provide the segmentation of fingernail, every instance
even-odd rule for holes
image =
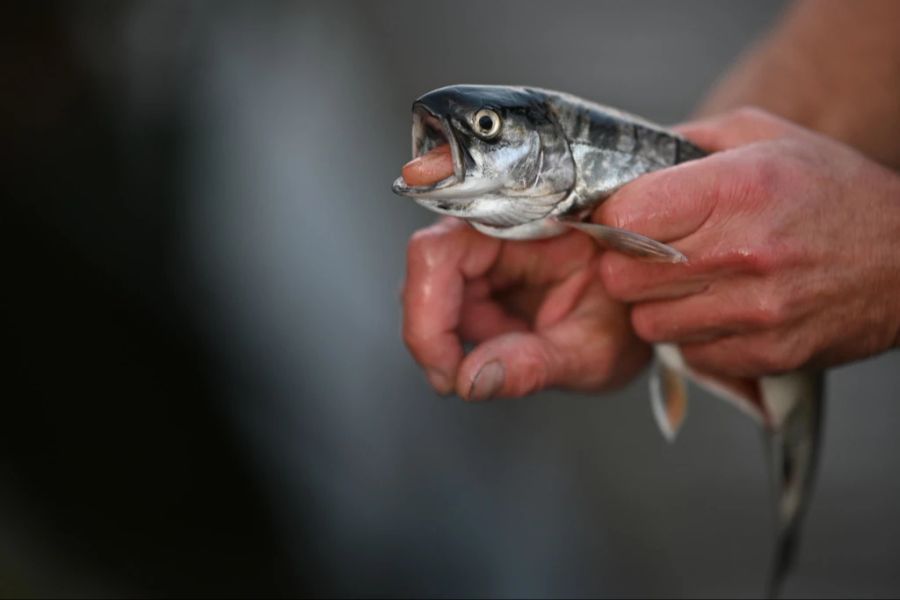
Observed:
[[[426,374],[427,378],[432,387],[436,389],[439,393],[444,394],[448,393],[449,389],[449,380],[447,376],[439,370],[433,369],[427,369]]]
[[[468,396],[468,400],[482,401],[491,399],[495,394],[499,392],[504,383],[505,371],[501,362],[494,360],[484,365],[476,374],[472,381]]]

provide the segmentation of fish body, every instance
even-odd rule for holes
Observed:
[[[463,218],[483,233],[505,239],[536,239],[558,235],[573,227],[588,230],[606,246],[644,258],[682,262],[685,257],[673,248],[632,232],[581,222],[589,211],[627,182],[643,174],[703,156],[704,152],[687,140],[643,119],[562,93],[525,87],[459,85],[441,88],[424,95],[413,103],[412,156],[420,157],[445,144],[450,146],[454,173],[439,181],[423,186],[409,186],[402,176],[393,183],[395,193],[411,197],[433,212]],[[485,118],[499,127],[494,131],[480,127]]]
[[[773,557],[766,586],[766,597],[776,597],[795,560],[802,521],[810,501],[819,452],[824,405],[824,373],[817,371],[801,371],[755,379],[727,379],[693,371],[685,362],[676,346],[669,344],[659,344],[654,348],[656,361],[650,384],[653,412],[660,430],[669,441],[673,442],[685,418],[687,401],[685,379],[695,382],[718,397],[729,402],[756,422],[760,428],[773,491],[775,540]]]
[[[587,215],[620,187],[646,173],[705,157],[707,153],[680,135],[641,118],[567,94],[531,87],[456,85],[433,90],[413,103],[412,151],[415,160],[448,150],[453,166],[442,179],[411,185],[402,176],[393,183],[393,190],[438,213],[463,218],[484,234],[504,239],[519,240],[551,237],[576,228],[589,234],[603,246],[640,258],[676,262],[688,260],[680,252],[660,242],[617,228],[585,222]],[[808,503],[818,447],[823,387],[820,373],[799,372],[756,380],[729,380],[691,371],[675,345],[658,345],[656,349],[656,368],[651,383],[652,410],[664,435],[672,441],[685,418],[687,401],[685,378],[695,382],[734,404],[761,425],[775,489],[776,549],[768,592],[774,596],[792,560],[801,518]]]

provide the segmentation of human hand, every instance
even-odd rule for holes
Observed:
[[[690,258],[686,265],[647,264],[610,251],[601,258],[601,273],[605,288],[615,299],[636,304],[631,313],[632,325],[644,341],[678,343],[687,362],[699,370],[731,376],[753,377],[789,371],[806,366],[825,367],[873,355],[900,344],[900,176],[839,143],[754,109],[744,109],[724,116],[683,126],[680,131],[704,148],[721,151],[709,157],[644,176],[621,189],[594,212],[594,221],[631,230],[674,245]]]
[[[403,297],[405,342],[437,391],[459,395],[470,400],[522,396],[551,386],[590,392],[625,384],[646,364],[650,355],[649,346],[639,341],[630,328],[627,307],[610,299],[601,285],[598,271],[600,252],[590,237],[574,232],[543,241],[507,242],[483,235],[460,220],[446,218],[418,232],[410,239]],[[464,356],[463,342],[476,342],[474,350]]]

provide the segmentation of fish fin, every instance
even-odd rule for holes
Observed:
[[[728,402],[752,418],[761,425],[767,426],[769,419],[766,408],[761,399],[760,390],[757,380],[723,377],[697,371],[688,366],[685,362],[677,346],[672,344],[659,344],[654,347],[658,363],[664,364],[682,376],[692,380],[715,396]]]
[[[674,442],[686,416],[688,401],[686,383],[681,373],[660,360],[657,360],[655,368],[651,376],[650,386],[651,390],[651,404],[658,427],[668,442]]]
[[[700,372],[695,372],[695,377],[698,383],[720,398],[733,405],[739,410],[752,418],[763,427],[769,427],[771,420],[766,404],[762,400],[759,381],[755,379],[715,376]]]
[[[680,376],[689,378],[712,393],[732,403],[743,412],[754,418],[762,427],[774,492],[776,528],[773,560],[766,587],[767,598],[777,597],[786,576],[793,566],[798,545],[802,520],[808,506],[814,480],[820,445],[822,415],[824,410],[824,380],[821,372],[797,372],[757,379],[726,378],[692,370],[685,362],[677,346],[669,344],[655,345],[657,362]],[[655,414],[664,434],[668,435],[660,415],[664,408],[662,394],[663,383],[651,381]]]
[[[601,244],[609,249],[615,250],[636,258],[673,263],[687,263],[687,257],[676,249],[668,245],[639,234],[618,228],[598,224],[559,220],[559,222],[588,234]]]
[[[808,506],[818,459],[823,408],[823,374],[797,372],[761,379],[761,386],[764,403],[771,407],[772,425],[765,433],[776,505],[776,546],[766,591],[767,595],[773,598],[777,596],[785,578],[793,566],[798,544],[802,519]]]

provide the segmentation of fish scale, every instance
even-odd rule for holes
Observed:
[[[625,184],[645,174],[691,160],[700,160],[708,153],[676,133],[634,115],[559,92],[530,87],[457,85],[431,91],[414,102],[413,150],[414,160],[423,147],[418,121],[429,118],[439,123],[453,161],[453,174],[437,182],[412,187],[401,177],[394,182],[392,189],[435,212],[462,218],[483,233],[509,241],[548,238],[575,229],[589,234],[602,246],[642,259],[677,263],[688,259],[676,249],[633,232],[583,221],[593,209]],[[794,559],[801,521],[809,502],[819,445],[824,388],[821,372],[797,372],[754,380],[730,380],[691,370],[675,345],[663,344],[655,346],[655,368],[651,383],[651,402],[658,425],[667,439],[674,440],[685,417],[687,402],[685,377],[738,407],[761,426],[775,493],[776,546],[766,592],[776,595]],[[487,116],[492,127],[483,131],[476,115]]]

